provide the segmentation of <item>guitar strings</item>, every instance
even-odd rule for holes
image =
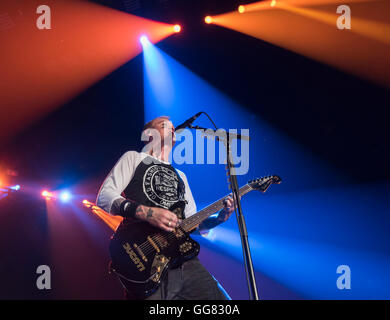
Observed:
[[[187,233],[187,227],[191,227],[188,229],[190,229],[200,223],[204,218],[202,214],[199,215],[190,217],[189,217],[187,221],[185,219],[181,225],[181,226],[185,225],[184,229]],[[139,246],[141,250],[144,254],[145,256],[156,250],[147,239],[146,241],[139,245]],[[160,244],[161,246],[161,241],[166,241],[173,240],[175,236],[172,232],[166,236],[159,234],[152,236],[152,240],[154,240]],[[221,206],[219,202],[222,200],[220,200],[210,206],[209,210],[205,211],[205,212],[207,216],[210,215],[206,212],[209,211],[215,212]],[[214,208],[216,207],[217,209]]]
[[[187,232],[187,227],[190,226],[190,229],[195,226],[201,221],[203,220],[203,217],[200,215],[188,220],[186,221],[188,222],[184,222],[179,226],[184,226],[183,230]],[[161,245],[162,242],[169,242],[169,241],[174,239],[176,234],[172,233],[166,236],[159,234],[152,236],[152,240],[156,241],[157,242]],[[156,250],[150,243],[147,239],[146,241],[139,245],[139,246],[141,250],[144,254],[145,256]],[[190,224],[187,223],[190,222]]]
[[[200,214],[199,216],[195,217],[194,215],[192,219],[190,219],[191,217],[187,218],[190,220],[184,220],[182,224],[179,226],[182,226],[185,232],[187,232],[187,229],[190,225],[190,229],[203,219],[203,216],[202,218]],[[172,233],[166,236],[159,234],[152,236],[152,239],[158,242],[159,242],[160,245],[162,241],[173,240],[175,235]],[[148,254],[155,249],[150,243],[147,239],[146,241],[139,245],[140,249],[144,249],[145,250],[144,255]]]
[[[204,219],[203,214],[198,214],[200,215],[195,215],[188,218],[184,220],[180,226],[183,227],[184,232],[188,232],[187,227],[190,227],[189,230],[198,224]],[[176,237],[174,233],[166,235],[158,234],[152,236],[152,240],[157,241],[161,246],[161,243],[168,242]],[[147,240],[138,246],[144,254],[145,256],[156,250],[152,244]],[[202,210],[205,215],[209,216],[208,212],[212,211],[213,212],[217,211],[221,206],[221,202],[226,198],[223,198],[210,205],[207,210]],[[240,196],[250,191],[251,187],[247,188],[243,187],[241,191],[241,195]]]
[[[181,226],[185,225],[183,229],[187,232],[187,230],[186,230],[189,225],[190,229],[200,223],[204,218],[202,214],[199,215],[195,216],[194,216],[188,218],[189,220],[185,220],[181,225]],[[160,244],[161,246],[161,242],[165,242],[174,239],[175,235],[172,233],[166,236],[159,234],[152,236],[152,240],[154,240]],[[140,249],[143,251],[144,255],[147,255],[156,250],[150,243],[147,239],[146,241],[139,245]],[[209,207],[209,211],[215,212],[215,210],[219,210],[214,208],[215,207],[219,208],[220,206],[219,201],[216,202]],[[206,210],[205,212],[207,216],[208,215],[209,215]]]

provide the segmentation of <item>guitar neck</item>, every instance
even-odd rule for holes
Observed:
[[[223,202],[227,196],[225,196],[193,215],[188,218],[183,220],[181,224],[181,226],[187,233],[196,227],[207,218],[223,208],[224,206]],[[252,187],[247,184],[246,185],[240,188],[239,191],[239,195],[241,196],[253,190]]]

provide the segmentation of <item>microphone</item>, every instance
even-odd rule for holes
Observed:
[[[198,113],[192,117],[188,119],[184,122],[175,128],[175,132],[179,133],[180,130],[180,132],[182,131],[186,128],[190,126],[203,112],[200,112]]]

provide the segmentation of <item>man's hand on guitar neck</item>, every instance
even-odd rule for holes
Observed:
[[[142,205],[139,205],[136,210],[135,217],[141,220],[148,221],[152,225],[160,228],[166,231],[171,232],[175,230],[175,229],[181,222],[174,213],[168,210],[162,208],[154,207],[150,207]]]
[[[218,220],[221,222],[226,222],[235,210],[235,205],[232,197],[230,196],[224,200],[224,209],[221,210],[218,215]]]
[[[229,196],[224,200],[223,205],[224,203],[224,209],[220,210],[218,214],[215,214],[211,216],[202,222],[198,227],[198,231],[202,234],[207,234],[209,230],[228,220],[229,218],[235,210],[235,207],[234,202],[231,196]]]

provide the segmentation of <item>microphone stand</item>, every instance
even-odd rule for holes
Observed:
[[[245,268],[250,300],[259,300],[257,289],[255,276],[248,238],[248,234],[239,196],[239,190],[235,168],[233,162],[230,144],[231,140],[236,139],[246,140],[249,141],[251,137],[219,130],[208,129],[197,126],[189,125],[189,128],[203,131],[203,134],[207,137],[214,137],[219,141],[223,142],[226,148],[227,156],[227,166],[230,183],[230,186],[232,190],[233,199],[236,205],[236,216],[240,233],[243,252],[243,255]]]

